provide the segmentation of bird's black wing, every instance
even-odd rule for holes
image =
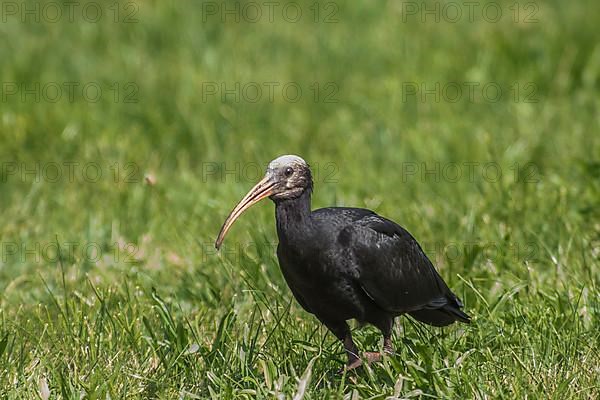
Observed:
[[[352,263],[356,264],[358,275],[357,280],[364,291],[379,307],[391,313],[410,313],[415,312],[414,317],[419,319],[419,311],[427,315],[427,310],[444,310],[444,316],[437,323],[423,320],[430,323],[444,325],[457,319],[468,320],[468,316],[459,310],[462,305],[441,278],[420,246],[410,233],[397,224],[374,213],[365,215],[349,224],[340,231],[338,240],[345,248]]]

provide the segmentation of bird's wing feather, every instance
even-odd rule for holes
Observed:
[[[455,297],[441,278],[415,239],[407,231],[397,224],[374,213],[373,213],[362,216],[341,230],[338,240],[346,246],[358,268],[359,275],[357,279],[365,293],[381,308],[390,312],[408,312],[421,309],[433,309],[442,307]]]

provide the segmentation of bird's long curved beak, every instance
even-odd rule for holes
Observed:
[[[259,201],[273,194],[273,188],[275,184],[269,176],[265,176],[262,180],[257,183],[244,197],[235,207],[228,216],[223,225],[215,242],[216,249],[219,249],[227,233],[237,218],[246,210]]]

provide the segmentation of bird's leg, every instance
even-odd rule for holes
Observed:
[[[348,357],[347,365],[338,372],[341,373],[360,367],[363,363],[363,359],[359,357],[358,349],[353,341],[349,327],[346,322],[338,323],[334,323],[322,321],[329,329],[343,344]],[[389,354],[394,354],[391,338],[393,324],[394,322],[393,318],[385,317],[375,324],[382,332],[384,339],[383,345],[384,353]],[[378,352],[365,352],[363,355],[364,360],[369,364],[381,361],[382,357],[382,353]]]
[[[341,373],[346,369],[350,370],[360,366],[362,362],[358,354],[358,349],[354,342],[352,338],[350,329],[348,325],[345,321],[338,323],[334,323],[322,321],[328,328],[343,344],[345,350],[347,354],[348,360],[346,366],[339,371]]]
[[[394,351],[391,339],[391,335],[385,336],[384,334],[384,338],[383,349],[385,354],[391,355],[395,354],[395,351]]]
[[[345,367],[348,371],[358,367],[362,364],[362,360],[358,357],[358,349],[354,343],[351,334],[349,330],[346,336],[343,341],[345,350],[346,350],[348,357],[347,363]]]
[[[390,355],[394,354],[394,351],[391,339],[391,337],[394,320],[394,318],[384,317],[375,324],[381,331],[383,335],[383,353]],[[364,355],[369,363],[381,361],[383,355],[379,352],[366,352]]]

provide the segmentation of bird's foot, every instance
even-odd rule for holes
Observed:
[[[367,362],[369,364],[379,362],[383,359],[383,355],[379,352],[365,352],[363,356],[363,357]]]
[[[343,374],[344,372],[348,372],[360,367],[363,363],[363,360],[359,358],[356,359],[348,363],[338,371],[339,374]]]
[[[388,355],[395,355],[395,352],[392,343],[391,338],[389,335],[386,337],[384,337],[384,341],[383,348],[384,353]]]
[[[392,347],[384,347],[383,351],[385,355],[392,356],[396,355],[396,353]]]
[[[348,362],[349,363],[337,372],[341,374],[343,373],[354,370],[362,366],[365,362],[369,365],[373,363],[381,362],[383,358],[383,354],[379,352],[364,352],[362,358],[357,358],[353,360]],[[386,349],[384,349],[385,354],[393,354],[393,351]]]

